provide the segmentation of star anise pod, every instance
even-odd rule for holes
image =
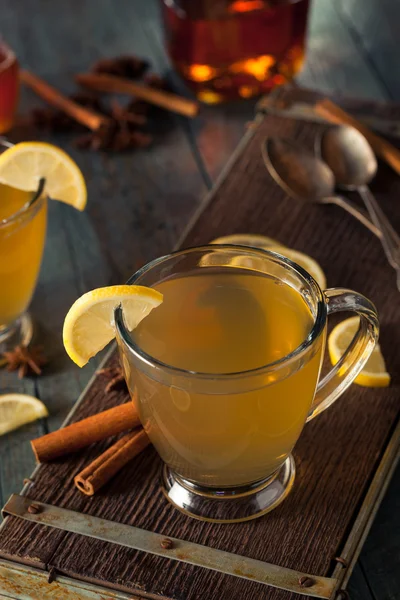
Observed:
[[[105,126],[101,127],[97,130],[79,137],[75,140],[76,146],[82,149],[105,150],[122,151],[134,148],[140,148],[147,147],[152,141],[152,136],[144,132],[137,130],[132,130],[126,122],[113,120]]]
[[[131,110],[130,111],[129,104],[127,108],[123,106],[115,99],[111,101],[111,117],[119,122],[124,123],[135,126],[143,126],[146,124],[147,120],[146,116]]]
[[[148,133],[137,130],[131,133],[131,147],[140,148],[145,148],[149,146],[152,142],[153,141],[153,137]]]
[[[50,132],[66,132],[78,129],[82,129],[81,125],[72,119],[66,114],[51,107],[44,108],[36,108],[31,111],[30,119],[31,119],[33,126],[39,129],[44,129]]]
[[[70,99],[83,106],[86,108],[93,110],[100,113],[105,113],[104,107],[99,97],[93,92],[78,92],[69,96]]]
[[[105,392],[108,393],[114,391],[123,391],[128,392],[127,384],[126,383],[123,372],[121,367],[117,366],[109,367],[102,369],[97,372],[97,376],[98,375],[105,378],[108,382],[105,388]]]
[[[76,139],[75,140],[75,145],[79,148],[84,149],[105,150],[111,148],[112,141],[115,135],[117,127],[117,123],[111,119],[106,125],[102,125],[99,129],[85,134]]]
[[[144,83],[151,87],[158,89],[163,89],[163,90],[167,89],[167,84],[165,80],[160,76],[159,75],[154,73],[150,73],[144,77]]]
[[[133,56],[120,56],[114,58],[106,59],[102,59],[96,62],[92,68],[92,72],[99,73],[108,74],[120,77],[135,79],[140,78],[148,68],[148,63],[143,59]]]
[[[8,371],[18,371],[18,377],[22,378],[29,374],[41,375],[42,371],[41,367],[47,364],[47,360],[43,355],[43,351],[41,347],[28,347],[24,345],[17,345],[12,351],[4,352],[3,357],[6,362]]]

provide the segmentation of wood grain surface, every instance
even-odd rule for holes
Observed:
[[[83,215],[57,204],[51,206],[47,244],[41,275],[32,306],[32,312],[36,320],[38,341],[45,344],[51,362],[42,378],[20,382],[13,374],[0,373],[0,392],[15,391],[33,394],[41,398],[49,408],[50,418],[27,426],[0,438],[0,496],[2,505],[12,492],[20,490],[23,478],[31,472],[34,462],[29,443],[30,439],[59,426],[98,364],[97,360],[82,371],[70,363],[62,348],[61,331],[63,318],[71,302],[80,294],[95,286],[121,282],[139,265],[172,247],[211,181],[216,177],[242,136],[246,122],[252,119],[255,101],[248,101],[221,107],[203,107],[200,117],[193,124],[178,118],[168,119],[166,132],[152,149],[123,156],[111,156],[74,150],[67,136],[49,135],[45,139],[63,147],[71,153],[83,170],[89,189],[89,212]],[[72,91],[72,75],[101,57],[131,52],[150,58],[156,71],[167,75],[176,91],[184,89],[171,70],[164,48],[160,24],[158,0],[95,0],[71,0],[67,3],[44,0],[0,0],[1,32],[16,52],[22,64],[66,92]],[[398,68],[396,26],[400,17],[400,0],[314,0],[311,13],[306,64],[298,78],[299,83],[343,98],[352,97],[400,101],[400,72]],[[398,600],[400,593],[398,566],[400,551],[400,500],[398,471],[378,514],[349,587],[352,600]],[[22,90],[20,108],[22,113],[42,103],[32,93]],[[352,105],[363,113],[389,114],[388,109],[356,102]],[[36,561],[26,530],[20,534],[21,547]],[[334,207],[327,208],[329,218],[334,213],[337,220],[349,218]],[[380,198],[387,201],[387,189],[381,189]],[[43,559],[52,554],[43,552]]]
[[[183,246],[206,243],[218,235],[242,231],[261,233],[280,239],[283,243],[314,256],[325,269],[329,286],[351,287],[371,298],[377,304],[382,324],[382,346],[390,372],[394,374],[393,386],[384,390],[363,388],[354,385],[337,404],[306,427],[295,450],[297,476],[294,490],[280,507],[265,517],[246,524],[220,525],[201,523],[183,516],[170,506],[162,495],[159,483],[160,461],[151,449],[135,460],[96,496],[88,500],[73,488],[72,477],[107,444],[97,444],[88,451],[40,468],[29,492],[30,497],[61,506],[203,544],[317,575],[329,575],[359,506],[399,414],[399,355],[392,338],[400,320],[394,274],[387,264],[377,240],[354,220],[336,208],[296,205],[284,195],[266,171],[259,151],[265,135],[281,134],[295,139],[309,149],[320,126],[268,115],[232,166],[228,176],[218,186],[209,203],[188,233]],[[202,598],[224,600],[235,594],[239,597],[281,600],[296,597],[287,593],[182,564],[176,564],[111,544],[55,531],[11,519],[0,536],[1,554],[37,562],[48,568],[53,567],[59,572],[117,587],[183,600]],[[390,170],[382,167],[373,189],[395,224],[400,227],[400,212],[392,200],[400,191],[400,185]],[[102,382],[95,381],[73,419],[111,406],[119,399],[115,396],[103,396]]]

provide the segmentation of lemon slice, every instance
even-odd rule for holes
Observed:
[[[271,246],[279,246],[284,247],[280,242],[272,238],[263,235],[255,234],[234,234],[230,235],[219,237],[210,242],[210,244],[227,244],[247,246],[251,247],[260,248],[268,248]]]
[[[357,384],[368,387],[387,387],[390,383],[390,376],[386,369],[385,362],[379,344],[377,344],[363,369],[355,380]],[[337,325],[332,331],[328,339],[328,350],[332,364],[336,364],[344,353],[352,340],[359,326],[359,317],[351,317]]]
[[[48,411],[44,404],[36,398],[28,395],[15,393],[10,393],[0,396],[0,435],[14,430],[26,424],[48,416]]]
[[[153,309],[161,304],[163,300],[163,295],[154,289],[142,286],[121,285],[99,288],[88,292],[82,296],[72,305],[65,318],[63,330],[63,342],[66,350],[71,359],[80,367],[84,366],[89,359],[105,347],[115,336],[114,309],[121,304],[123,310],[125,322],[129,330],[133,330]]]
[[[306,254],[292,249],[280,246],[272,246],[268,249],[282,255],[296,263],[305,269],[316,281],[322,290],[326,289],[327,286],[326,277],[321,267],[313,258]]]
[[[37,191],[41,177],[45,179],[45,191],[50,198],[64,202],[79,210],[83,210],[86,204],[87,194],[84,178],[77,164],[61,149],[48,143],[36,142],[22,142],[11,147],[0,154],[0,183],[25,191]]]

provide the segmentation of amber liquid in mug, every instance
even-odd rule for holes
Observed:
[[[294,373],[287,366],[286,376],[277,382],[277,374],[270,373],[249,381],[247,387],[226,393],[214,393],[212,378],[205,382],[200,393],[188,380],[185,386],[177,387],[173,376],[168,384],[135,368],[130,373],[130,387],[142,421],[162,459],[179,474],[187,479],[212,486],[240,485],[262,479],[273,473],[284,461],[297,440],[311,406],[320,368],[323,338],[316,345],[316,354]],[[299,293],[288,285],[272,277],[250,270],[209,268],[169,279],[154,286],[164,295],[164,302],[141,322],[133,334],[134,339],[145,352],[167,364],[187,370],[206,373],[234,373],[258,368],[287,356],[307,338],[314,321],[309,308]]]
[[[39,272],[45,240],[47,213],[47,205],[46,200],[35,210],[4,226],[1,220],[7,220],[25,206],[32,198],[32,192],[27,192],[0,184],[0,328],[9,325],[25,311],[31,299]]]

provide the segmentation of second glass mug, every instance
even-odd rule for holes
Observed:
[[[115,318],[119,351],[127,383],[145,429],[165,464],[163,472],[163,492],[176,508],[195,518],[215,522],[239,522],[255,518],[275,508],[289,493],[295,477],[295,465],[291,453],[305,424],[331,405],[349,386],[367,361],[377,341],[379,329],[376,309],[370,301],[358,293],[343,289],[321,290],[313,278],[302,268],[288,259],[273,252],[233,246],[212,245],[180,251],[153,261],[141,269],[130,279],[128,283],[153,287],[168,279],[183,277],[209,267],[218,268],[220,274],[238,272],[238,268],[269,276],[290,286],[300,294],[311,312],[313,323],[311,330],[300,345],[286,356],[256,369],[232,373],[197,373],[163,363],[139,347],[125,325],[121,308],[116,309]],[[344,356],[323,379],[319,381],[324,352],[328,314],[351,310],[360,316],[360,327]],[[230,418],[238,410],[244,419]]]
[[[11,350],[18,344],[28,345],[33,335],[33,325],[30,315],[26,312],[34,291],[39,274],[45,242],[47,218],[47,197],[43,192],[44,180],[40,180],[37,190],[33,192],[26,192],[0,184],[0,203],[1,207],[0,218],[0,354]],[[11,146],[4,138],[0,138],[0,152]]]

